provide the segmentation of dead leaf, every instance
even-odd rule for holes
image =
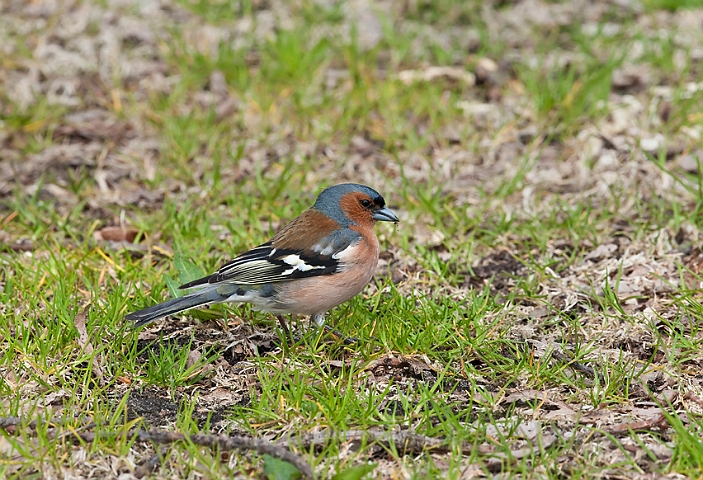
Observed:
[[[425,246],[431,248],[442,245],[445,239],[445,234],[440,230],[423,223],[423,224],[416,225],[413,236],[416,244]]]
[[[600,245],[590,252],[584,257],[584,260],[589,260],[596,261],[600,260],[604,258],[609,258],[613,253],[617,251],[618,245],[611,243]]]
[[[486,442],[478,446],[478,451],[482,454],[491,457],[485,463],[485,467],[492,471],[500,470],[506,461],[510,459],[519,459],[537,454],[541,451],[550,447],[557,440],[557,436],[551,433],[544,433],[540,436],[536,435],[532,441],[533,445],[527,446],[520,448],[511,449],[510,456],[503,452],[498,452],[494,443]]]
[[[90,356],[94,353],[94,349],[90,341],[90,338],[86,328],[87,313],[87,308],[76,315],[73,323],[79,334],[78,342],[84,352]],[[104,385],[103,371],[99,363],[99,357],[97,354],[92,356],[92,370],[96,379],[100,385]]]
[[[228,87],[226,78],[223,72],[219,70],[215,70],[210,74],[209,81],[209,90],[216,95],[224,99],[228,94]]]
[[[698,174],[701,161],[703,157],[703,152],[697,150],[696,154],[687,154],[679,156],[676,161],[676,165],[685,171],[694,174]]]
[[[407,371],[413,375],[417,376],[427,371],[434,371],[434,369],[425,362],[417,358],[410,356],[397,356],[390,355],[371,361],[363,370],[378,370],[385,371],[382,373],[390,373],[389,370],[400,371]]]
[[[197,350],[192,350],[190,351],[186,360],[186,368],[190,368],[197,364],[201,359],[202,358],[202,354],[199,350],[195,349]]]
[[[32,443],[29,449],[27,444],[23,442],[21,437],[13,436],[11,441],[4,436],[0,436],[0,457],[14,461],[18,461],[24,458],[23,452],[32,452],[32,454],[36,454],[37,452]]]
[[[651,69],[644,65],[629,65],[624,68],[614,70],[612,76],[612,85],[613,89],[621,93],[628,92],[645,87],[646,87],[650,80],[649,77]]]
[[[118,119],[110,112],[106,110],[95,109],[76,112],[68,115],[64,118],[65,124],[59,126],[54,130],[53,137],[54,140],[67,139],[71,142],[85,142],[94,140],[120,142],[125,139],[136,136],[136,133],[130,124]]]
[[[476,76],[460,67],[441,67],[433,66],[423,70],[406,70],[402,71],[397,75],[400,81],[407,85],[421,81],[428,82],[436,82],[442,80],[470,87],[474,86],[476,82]]]
[[[95,240],[100,241],[129,242],[134,244],[140,231],[132,228],[127,228],[119,226],[108,226],[94,232],[94,236]]]
[[[499,70],[499,65],[493,60],[487,57],[481,57],[476,61],[475,70],[476,75],[477,79],[480,83],[485,83],[490,77],[492,75]]]
[[[87,353],[91,354],[94,350],[90,342],[89,336],[86,329],[86,321],[87,317],[85,309],[84,311],[77,314],[74,320],[74,325],[77,330],[79,334],[78,342],[82,349]]]
[[[556,420],[560,419],[574,421],[578,416],[578,412],[573,409],[563,401],[554,398],[555,393],[551,392],[529,389],[512,393],[504,398],[501,403],[506,404],[518,402],[538,401],[538,408],[544,405],[552,407],[557,407],[557,410],[545,411],[541,418]]]
[[[29,195],[35,195],[39,190],[39,197],[54,200],[64,205],[74,206],[78,202],[78,198],[75,194],[60,186],[52,183],[41,185],[38,184],[32,185],[26,188],[25,192]]]
[[[531,442],[536,439],[542,430],[542,425],[540,421],[531,421],[520,423],[517,427],[504,425],[495,425],[491,424],[486,427],[485,432],[487,436],[495,438],[505,437],[516,438],[522,438]]]

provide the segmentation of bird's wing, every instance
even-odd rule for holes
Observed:
[[[179,288],[189,288],[207,284],[212,284],[224,282],[245,285],[254,285],[283,282],[288,280],[336,273],[340,267],[339,254],[359,241],[361,235],[355,230],[334,228],[330,234],[331,228],[321,229],[319,223],[326,218],[315,218],[318,212],[308,210],[283,229],[273,239],[238,256],[224,265],[215,274],[184,284]]]

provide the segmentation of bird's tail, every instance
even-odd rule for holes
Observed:
[[[218,293],[216,289],[209,289],[169,300],[163,303],[159,304],[128,314],[125,318],[135,322],[134,327],[137,328],[157,320],[197,306],[206,305],[214,302],[223,300],[223,296]]]

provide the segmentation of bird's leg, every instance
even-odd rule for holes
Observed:
[[[285,320],[283,316],[284,315],[275,315],[281,327],[288,339],[292,342],[294,341],[294,340]]]
[[[314,314],[310,316],[311,327],[314,327],[319,328],[324,326],[325,322],[325,315],[323,314]]]

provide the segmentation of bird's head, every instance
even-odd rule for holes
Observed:
[[[384,198],[376,191],[370,187],[358,184],[340,184],[328,188],[321,192],[312,208],[320,211],[344,226],[352,224],[363,225],[372,225],[375,221],[398,222],[398,218],[385,204]]]

